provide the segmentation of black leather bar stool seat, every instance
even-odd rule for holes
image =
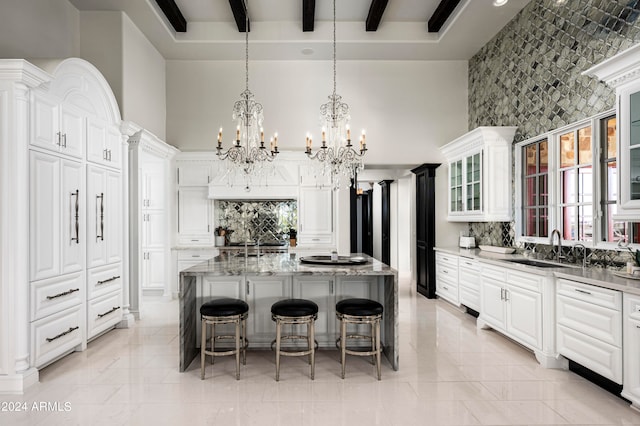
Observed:
[[[383,306],[378,302],[373,300],[361,298],[352,298],[339,301],[336,305],[336,316],[340,323],[340,338],[337,339],[336,344],[341,353],[340,361],[342,369],[341,376],[344,380],[345,375],[346,359],[346,355],[367,356],[373,356],[376,367],[378,380],[381,380],[381,363],[380,324],[383,313]],[[347,343],[349,339],[364,339],[371,342],[371,350],[363,350],[347,349]],[[364,335],[355,333],[351,334],[347,334],[347,324],[367,324],[371,325],[371,331],[370,335]]]
[[[245,301],[239,299],[227,298],[220,298],[211,300],[203,304],[200,309],[202,330],[201,337],[201,379],[205,379],[205,360],[207,355],[212,356],[212,365],[216,356],[236,355],[236,379],[239,380],[240,376],[240,355],[242,352],[243,358],[243,364],[246,364],[246,351],[248,344],[246,337],[246,320],[248,316],[249,306]],[[215,326],[224,324],[235,324],[235,334],[231,335],[215,335]],[[235,349],[227,350],[215,350],[215,341],[225,339],[233,339],[235,342]],[[210,349],[207,351],[207,332],[208,326],[211,326],[211,340]]]
[[[368,299],[358,298],[354,298],[350,299],[346,299],[341,301],[336,304],[336,311],[342,314],[357,316],[364,316],[379,315],[383,313],[383,306],[379,302]]]
[[[276,381],[279,381],[280,365],[280,356],[309,356],[309,363],[311,367],[310,378],[314,380],[315,362],[315,349],[317,345],[315,341],[315,321],[318,315],[318,305],[312,301],[304,299],[286,299],[274,303],[271,308],[272,318],[276,323],[276,338],[272,343],[272,349],[275,344],[276,360]],[[307,350],[282,350],[282,342],[286,340],[307,340]],[[288,334],[282,335],[282,326],[287,324],[294,326],[297,324],[305,324],[307,327],[307,335]]]

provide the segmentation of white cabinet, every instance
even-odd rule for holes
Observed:
[[[34,367],[40,368],[45,366],[66,353],[74,350],[77,346],[81,345],[85,338],[85,331],[84,308],[81,304],[41,319],[31,322],[30,326],[31,342],[31,362]]]
[[[207,198],[208,192],[208,187],[180,187],[178,191],[178,243],[184,245],[213,245],[213,235],[211,223],[212,218],[211,205],[211,201]]]
[[[529,348],[538,351],[543,350],[543,320],[542,293],[544,281],[544,277],[534,274],[509,269],[494,265],[482,264],[480,318],[483,324],[489,325]]]
[[[265,277],[267,276],[250,276],[246,278],[246,300],[249,305],[249,316],[247,322],[247,332],[250,337],[250,345],[253,347],[269,347],[276,334],[275,322],[271,319],[271,306],[276,302],[280,300],[290,298],[292,294],[292,282],[291,277],[279,276]]]
[[[35,89],[32,93],[31,112],[32,116],[31,125],[31,145],[78,158],[83,158],[85,145],[85,113],[72,105],[62,103],[54,97]]]
[[[88,246],[87,250],[88,268],[122,261],[122,223],[123,219],[121,178],[120,173],[90,165],[87,168],[87,212],[88,218],[87,227]]]
[[[624,348],[623,355],[623,370],[624,372],[622,396],[631,401],[634,407],[640,409],[640,306],[640,296],[628,294],[624,294],[623,311],[624,318],[623,333]]]
[[[30,237],[30,280],[32,281],[83,270],[84,265],[85,247],[85,238],[84,234],[86,212],[85,207],[84,164],[33,150],[30,154]]]
[[[335,305],[336,301],[335,284],[335,277],[311,276],[293,276],[293,297],[311,300],[319,306],[318,317],[315,322],[315,337],[320,345],[326,346],[335,341],[336,337],[336,324]]]
[[[88,117],[87,134],[88,145],[87,160],[93,162],[109,167],[120,169],[122,164],[121,153],[121,135],[118,128],[103,121],[94,117]]]
[[[119,290],[96,298],[88,301],[87,312],[87,338],[91,339],[112,328],[119,323],[122,318],[122,292]]]
[[[439,297],[444,299],[455,305],[459,305],[458,282],[458,257],[447,253],[437,252],[436,255],[436,293]]]
[[[206,186],[211,182],[213,170],[212,169],[212,162],[184,161],[176,161],[177,175],[177,184],[182,187],[185,186]]]
[[[622,296],[620,292],[564,279],[558,279],[556,290],[557,349],[558,353],[617,383],[622,383]]]
[[[479,127],[440,148],[449,165],[448,216],[448,221],[507,221],[512,220],[511,172],[512,162],[511,145],[517,127]]]
[[[459,258],[458,279],[459,303],[477,312],[480,312],[480,282],[479,278],[481,269],[478,260],[461,257]]]
[[[334,223],[333,192],[330,188],[308,187],[300,187],[298,206],[298,210],[299,224],[297,237],[299,246],[304,247],[309,245],[314,246],[330,245],[334,244]]]

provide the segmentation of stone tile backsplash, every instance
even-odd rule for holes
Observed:
[[[284,240],[288,239],[289,229],[297,229],[297,200],[269,200],[251,201],[215,200],[214,205],[215,215],[218,226],[233,230],[229,238],[229,242],[236,243],[247,241],[255,241],[259,239],[263,241]]]
[[[482,126],[518,126],[515,143],[583,119],[614,107],[615,91],[593,77],[582,76],[582,72],[594,65],[640,42],[640,0],[589,0],[579,1],[533,0],[469,61],[469,130]],[[515,224],[511,222],[499,223],[469,223],[469,233],[476,237],[477,244],[515,246]],[[587,250],[589,266],[620,268],[633,257],[629,251],[601,250]],[[535,257],[551,259],[555,256],[551,246],[538,244],[535,248]],[[577,256],[566,246],[562,254],[575,261]],[[523,244],[515,248],[520,252],[533,249],[535,245]]]

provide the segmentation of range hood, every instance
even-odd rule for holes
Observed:
[[[229,185],[226,177],[222,171],[211,180],[208,191],[208,198],[216,200],[265,200],[288,199],[297,199],[299,186],[298,163],[291,161],[281,161],[275,160],[273,173],[268,174],[266,181],[256,182],[247,189],[244,181],[241,177]]]

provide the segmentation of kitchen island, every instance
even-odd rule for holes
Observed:
[[[247,328],[247,335],[250,349],[268,349],[275,336],[275,325],[271,318],[270,308],[274,302],[288,298],[303,298],[312,300],[320,306],[316,326],[316,337],[319,347],[336,349],[335,342],[338,332],[337,321],[335,315],[335,302],[352,297],[363,297],[376,300],[384,305],[384,312],[381,327],[381,339],[384,354],[394,370],[398,370],[398,287],[397,272],[385,264],[366,255],[356,254],[367,259],[365,264],[344,266],[303,264],[293,253],[275,253],[246,257],[242,254],[223,253],[213,259],[180,272],[180,371],[184,372],[199,353],[200,305],[214,297],[231,297],[246,300],[250,307]]]

